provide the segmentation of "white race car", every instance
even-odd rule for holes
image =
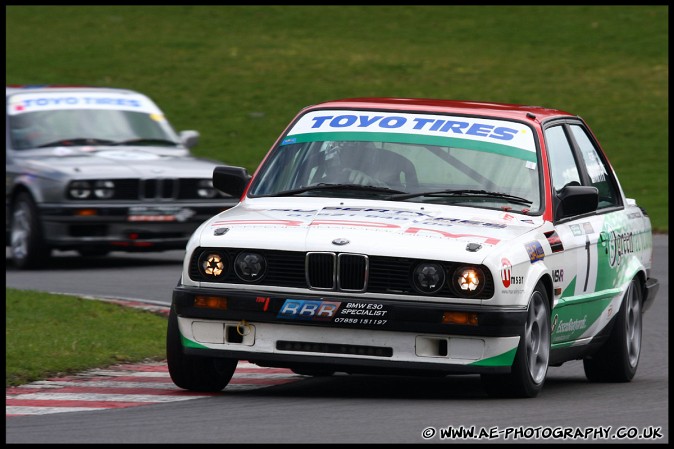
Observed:
[[[218,391],[226,387],[240,359],[263,366],[286,367],[300,374],[373,373],[479,373],[489,395],[534,397],[541,391],[549,367],[581,358],[589,381],[630,381],[636,372],[640,354],[643,312],[651,305],[659,284],[651,276],[652,240],[650,219],[633,199],[626,198],[598,141],[583,119],[565,112],[541,107],[454,101],[381,98],[332,101],[303,109],[284,131],[252,177],[242,168],[217,167],[212,180],[215,188],[241,199],[238,205],[203,222],[188,242],[181,280],[174,291],[167,335],[168,368],[175,385],[189,390]]]

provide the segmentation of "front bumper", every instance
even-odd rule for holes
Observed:
[[[178,286],[174,289],[173,302],[186,354],[228,357],[274,366],[293,366],[297,364],[331,365],[338,370],[368,368],[441,371],[447,373],[482,373],[509,372],[526,320],[526,310],[478,306],[467,306],[409,301],[392,301],[310,295],[282,294]],[[221,307],[226,301],[226,310],[195,306],[195,296],[205,299],[218,297]],[[473,324],[448,323],[446,319],[448,312],[473,316]]]
[[[237,204],[226,200],[217,204],[167,203],[140,204],[136,203],[114,204],[103,204],[99,203],[67,205],[61,204],[43,204],[39,206],[45,240],[50,247],[61,249],[94,248],[105,248],[111,250],[130,250],[183,249],[195,229],[207,219]]]

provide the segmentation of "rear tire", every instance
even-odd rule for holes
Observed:
[[[173,305],[170,311],[167,332],[167,363],[170,376],[175,385],[186,390],[205,392],[218,392],[225,388],[231,379],[237,366],[238,360],[234,359],[209,357],[193,356],[184,354],[181,340],[181,336],[178,326],[178,317]]]
[[[551,340],[550,319],[550,308],[548,296],[543,286],[539,281],[530,298],[527,318],[510,374],[482,374],[481,379],[484,387],[489,395],[493,397],[522,397],[527,398],[536,397],[542,389],[547,373],[549,361]]]
[[[10,248],[13,264],[20,269],[29,269],[38,268],[45,265],[51,254],[51,251],[44,242],[42,236],[43,235],[42,228],[37,207],[31,195],[26,192],[22,192],[17,195],[13,206],[11,224]]]
[[[589,357],[583,359],[584,370],[588,380],[592,382],[630,382],[636,373],[640,355],[642,331],[642,291],[640,281],[635,277],[630,283],[624,296],[619,312],[608,339],[596,353]]]

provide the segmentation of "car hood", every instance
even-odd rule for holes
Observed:
[[[145,147],[59,147],[46,150],[38,150],[21,155],[20,159],[25,165],[39,170],[48,168],[50,172],[58,172],[64,174],[73,179],[83,179],[103,176],[108,179],[138,177],[145,178],[174,176],[187,177],[211,177],[215,165],[223,165],[218,162],[195,158],[185,149]]]
[[[258,248],[294,251],[330,251],[443,260],[449,258],[478,264],[490,253],[515,238],[533,230],[543,224],[542,218],[489,210],[452,206],[431,206],[419,203],[361,200],[314,198],[266,198],[246,201],[206,221],[195,235],[193,244],[205,247],[223,247]]]

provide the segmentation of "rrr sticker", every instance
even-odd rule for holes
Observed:
[[[333,301],[286,299],[278,313],[276,318],[283,319],[306,321],[315,321],[330,322],[345,325],[356,325],[381,326],[387,324],[389,311],[386,305],[376,303],[350,302],[345,303]]]
[[[286,299],[276,318],[311,321],[332,321],[342,302],[337,302],[310,300]]]

